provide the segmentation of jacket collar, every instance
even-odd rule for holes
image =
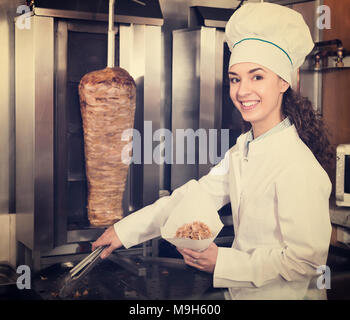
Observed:
[[[289,127],[275,133],[267,136],[262,139],[254,140],[249,143],[249,156],[255,154],[278,148],[282,145],[287,145],[292,140],[299,139],[297,131],[294,125],[289,126]],[[248,133],[243,134],[237,138],[237,145],[238,149],[237,151],[240,155],[244,155],[246,151],[247,141],[249,138],[249,131]]]

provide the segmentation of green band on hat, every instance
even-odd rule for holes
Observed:
[[[249,40],[256,40],[268,43],[273,45],[278,48],[283,52],[285,53],[285,54],[288,58],[291,64],[293,65],[292,61],[287,52],[283,49],[274,43],[272,42],[257,38],[245,38],[237,42],[233,45],[233,48],[238,44],[242,42],[242,41]]]

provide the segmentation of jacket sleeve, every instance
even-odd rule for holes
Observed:
[[[243,252],[233,248],[219,248],[216,266],[214,272],[214,287],[259,287],[279,278],[289,281],[296,281],[317,275],[316,268],[326,263],[331,233],[331,227],[329,213],[329,198],[331,190],[331,184],[326,173],[318,168],[307,168],[295,165],[284,173],[276,183],[276,206],[278,221],[282,235],[282,245],[278,247],[261,247],[249,252]]]
[[[197,181],[191,180],[173,191],[172,195],[163,197],[157,200],[152,204],[145,207],[127,216],[118,222],[114,224],[114,228],[120,240],[125,248],[129,248],[136,245],[154,238],[160,236],[160,228],[165,224],[173,209],[179,203],[190,188],[191,183],[199,183],[201,186],[211,197],[217,210],[229,202],[228,172],[229,156],[229,151],[227,151],[224,158],[216,166],[212,168],[210,172]]]

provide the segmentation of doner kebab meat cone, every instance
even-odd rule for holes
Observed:
[[[124,130],[133,128],[136,103],[136,86],[134,80],[125,69],[114,67],[114,42],[115,36],[113,19],[114,15],[114,1],[110,0],[109,28],[108,39],[108,65],[105,69],[91,72],[83,76],[79,85],[80,108],[82,117],[84,136],[85,161],[88,192],[88,218],[92,226],[108,226],[123,218],[122,200],[127,178],[128,164],[123,163],[121,154],[126,141],[122,141],[122,134]]]

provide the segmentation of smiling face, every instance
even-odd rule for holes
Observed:
[[[241,114],[244,120],[250,122],[252,126],[255,138],[267,131],[282,121],[282,114],[281,109],[283,94],[288,88],[289,84],[274,73],[268,69],[260,65],[253,63],[239,63],[231,66],[229,70],[230,90],[230,96],[234,104]]]

